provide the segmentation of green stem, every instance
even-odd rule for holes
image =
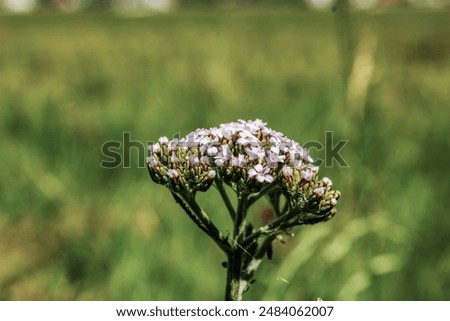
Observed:
[[[252,194],[249,198],[248,201],[248,205],[249,207],[262,197],[268,193],[274,190],[279,185],[277,185],[278,183],[275,179],[275,181],[268,185],[262,188],[260,192]]]
[[[207,228],[197,216],[193,214],[189,206],[179,195],[174,192],[172,192],[172,195],[177,203],[178,203],[187,214],[201,230],[207,234],[209,234]]]
[[[236,216],[236,212],[233,207],[226,191],[223,185],[222,181],[220,177],[216,176],[215,182],[216,184],[215,185],[217,188],[225,204],[230,215],[232,220],[234,221]]]
[[[244,268],[243,259],[246,249],[241,245],[245,227],[245,218],[247,209],[248,195],[244,194],[238,192],[238,204],[234,224],[233,235],[231,247],[231,251],[228,255],[227,270],[227,278],[225,300],[230,301],[238,301],[242,300],[242,295],[247,285],[247,281],[242,278]]]
[[[247,246],[253,242],[256,239],[261,236],[267,236],[274,235],[279,233],[283,230],[291,227],[295,225],[299,225],[289,221],[294,217],[299,214],[300,211],[296,211],[290,211],[278,217],[270,223],[264,226],[260,227],[257,231],[250,235],[242,242],[242,246]]]
[[[230,244],[228,242],[228,237],[223,237],[219,230],[209,218],[207,214],[203,211],[196,201],[195,196],[179,195],[173,192],[172,194],[177,202],[200,229],[212,238],[224,252],[228,254],[231,250]]]

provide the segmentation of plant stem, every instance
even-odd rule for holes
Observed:
[[[213,239],[220,248],[227,254],[231,251],[231,247],[228,243],[227,237],[224,237],[219,230],[209,218],[207,214],[200,207],[195,200],[195,197],[189,197],[185,195],[179,195],[173,191],[172,194],[176,201],[183,209],[199,228]]]
[[[264,196],[268,193],[272,191],[277,188],[278,188],[276,181],[274,181],[274,182],[262,188],[260,192],[250,195],[248,202],[248,206],[250,206],[262,197]]]
[[[236,214],[234,221],[234,227],[231,247],[231,251],[228,255],[227,268],[227,274],[226,287],[225,300],[230,301],[238,301],[242,300],[242,295],[247,285],[246,280],[242,278],[244,268],[243,259],[246,249],[240,244],[243,238],[245,226],[245,219],[247,208],[248,195],[240,193],[238,193],[238,204]]]
[[[226,191],[223,185],[222,179],[217,176],[215,180],[215,185],[217,188],[225,204],[230,215],[232,220],[234,221],[236,216],[236,213],[233,207]]]

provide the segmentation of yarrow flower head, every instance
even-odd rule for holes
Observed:
[[[255,193],[260,191],[270,184],[277,185],[287,198],[292,209],[308,209],[312,216],[304,219],[306,224],[331,218],[336,212],[335,206],[340,196],[339,192],[331,189],[332,184],[330,178],[318,179],[318,167],[313,165],[313,161],[306,149],[301,147],[299,143],[288,138],[284,135],[267,127],[265,123],[258,119],[253,121],[240,120],[236,122],[227,123],[208,129],[200,128],[180,139],[170,140],[166,137],[161,137],[158,142],[149,146],[148,168],[151,177],[155,182],[163,185],[174,191],[194,194],[198,191],[202,192],[207,191],[216,179],[222,180],[233,188],[250,193]]]
[[[159,138],[157,142],[149,146],[148,169],[152,180],[167,187],[171,192],[175,200],[201,230],[210,236],[226,254],[227,261],[222,265],[227,268],[226,300],[240,300],[252,282],[255,271],[266,254],[269,259],[272,255],[272,243],[283,234],[291,233],[292,228],[299,225],[312,224],[328,220],[335,215],[337,202],[340,196],[339,191],[333,190],[331,181],[328,177],[319,178],[318,171],[306,149],[281,133],[268,128],[265,123],[258,119],[253,121],[240,120],[208,129],[198,129],[181,138],[170,140],[166,137]],[[217,188],[231,217],[233,225],[232,232],[221,231],[197,202],[196,197],[197,192],[205,192],[213,185]],[[246,218],[249,207],[263,196],[267,196],[271,206],[270,219],[265,221],[259,228]],[[223,185],[228,185],[236,194],[237,203],[234,207]]]

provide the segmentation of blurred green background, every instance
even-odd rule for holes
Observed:
[[[137,18],[116,16],[106,12],[87,12],[69,15],[40,11],[27,15],[0,16],[0,151],[1,155],[0,206],[0,300],[222,300],[224,292],[225,271],[220,264],[225,258],[213,242],[203,235],[174,202],[168,190],[150,181],[146,169],[138,167],[140,155],[136,148],[120,152],[131,164],[131,168],[101,169],[102,144],[111,140],[122,141],[123,132],[130,132],[133,140],[144,142],[230,121],[261,118],[269,126],[302,143],[315,140],[324,144],[325,130],[334,132],[334,141],[350,140],[341,152],[349,167],[333,166],[320,168],[321,176],[329,176],[342,194],[336,217],[327,223],[297,228],[295,236],[275,245],[274,259],[263,263],[255,276],[257,280],[245,297],[250,300],[407,300],[450,300],[449,129],[450,76],[450,22],[447,12],[397,10],[365,13],[309,12],[288,8],[246,8],[239,10],[190,10]],[[212,190],[201,197],[205,208],[219,221],[228,216],[224,208],[217,205],[217,194]],[[260,202],[251,215],[255,221],[265,204]],[[314,158],[325,158],[325,150],[311,150]]]

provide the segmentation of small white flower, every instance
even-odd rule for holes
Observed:
[[[210,156],[216,156],[218,152],[218,149],[216,147],[212,146],[213,147],[209,147],[207,150],[207,154]]]
[[[318,187],[320,188],[316,188],[314,191],[315,194],[319,196],[323,196],[325,191],[324,188],[325,187]]]
[[[216,172],[214,170],[210,170],[207,175],[208,177],[212,179],[216,176]]]
[[[303,160],[301,159],[296,159],[292,161],[293,168],[294,167],[298,169],[301,169],[303,164]]]
[[[289,153],[293,144],[292,143],[289,139],[285,139],[281,141],[279,145],[280,150],[281,150],[285,153]]]
[[[278,153],[270,152],[269,151],[267,159],[265,160],[269,159],[270,162],[275,163],[283,163],[286,157],[285,155],[279,155]]]
[[[198,129],[195,131],[196,135],[201,136],[208,136],[210,134],[211,130],[206,129],[202,128],[200,129]]]
[[[261,147],[253,147],[249,148],[245,148],[245,151],[248,156],[252,159],[262,159],[265,155],[266,154],[265,150]]]
[[[161,145],[167,144],[166,145],[169,143],[169,139],[165,136],[161,137],[158,139],[158,140]]]
[[[226,127],[221,127],[222,134],[225,139],[231,139],[232,137],[235,132],[233,129]]]
[[[202,156],[200,159],[201,164],[208,165],[210,164],[210,160],[209,157],[205,156]]]
[[[171,178],[175,178],[179,176],[179,175],[177,171],[173,169],[169,169],[167,173],[167,175]]]
[[[302,177],[304,179],[307,181],[311,181],[313,174],[313,173],[310,168],[307,168],[301,171]]]
[[[281,139],[277,136],[273,136],[271,135],[269,139],[269,141],[273,146],[277,146],[279,150],[279,146],[281,142]],[[269,135],[269,133],[266,134]],[[264,131],[263,133],[265,134]]]
[[[236,167],[244,168],[246,164],[245,160],[245,156],[241,154],[239,154],[238,157],[234,157],[234,155],[231,159],[231,166]]]
[[[323,177],[322,179],[322,183],[323,182],[325,186],[332,186],[332,181],[327,177]]]
[[[220,153],[217,154],[217,157],[223,158],[225,160],[230,160],[231,156],[231,152],[229,146],[227,144],[223,144],[220,149],[221,149]]]
[[[189,134],[188,134],[184,141],[184,144],[189,148],[194,148],[200,145],[196,137],[195,133],[191,133]]]
[[[219,167],[223,165],[225,162],[225,160],[221,158],[216,159],[214,161],[215,165]]]
[[[257,119],[252,122],[255,126],[256,126],[261,129],[265,127],[267,124],[268,123],[264,122],[260,119]]]
[[[170,162],[173,163],[177,163],[179,162],[179,158],[177,157],[175,153],[172,153],[170,157]]]
[[[159,143],[156,143],[152,144],[148,146],[148,151],[149,149],[150,153],[159,153],[161,151],[161,147]]]
[[[262,182],[266,181],[264,182],[272,183],[274,180],[273,176],[269,174],[265,174],[262,180],[257,178],[258,181]]]
[[[337,200],[334,198],[332,198],[330,202],[331,202],[331,206],[332,204],[333,206],[337,204]]]
[[[254,178],[259,182],[261,183],[266,182],[270,183],[274,180],[273,176],[269,174],[270,170],[268,167],[264,167],[260,164],[258,164],[251,168],[248,172],[249,179],[250,178]]]
[[[147,159],[147,163],[151,166],[153,167],[157,165],[158,163],[153,156],[149,156]]]
[[[257,124],[259,123],[252,122],[248,122],[246,126],[245,125],[245,129],[252,133],[253,134],[257,133],[260,129],[259,125]]]
[[[289,177],[293,176],[293,169],[289,166],[285,165],[284,167],[283,165],[282,172],[285,177]]]
[[[224,135],[223,134],[222,130],[219,128],[212,128],[211,130],[211,134],[212,134],[217,137],[217,138],[222,139]]]
[[[174,139],[174,140],[168,142],[168,152],[177,150],[179,143],[178,139]]]
[[[198,165],[200,161],[198,157],[196,156],[191,156],[193,155],[189,156],[189,158],[188,158],[190,166],[194,166]]]
[[[260,145],[260,140],[249,131],[247,130],[243,130],[239,132],[239,137],[240,137],[236,142],[237,145],[249,145],[256,146]]]
[[[271,152],[277,154],[281,153],[280,152],[279,146],[271,146],[270,149]]]
[[[255,166],[251,169],[250,169],[248,173],[250,178],[251,178],[257,175],[261,172],[262,172],[263,168],[264,167],[260,164],[258,164]]]

